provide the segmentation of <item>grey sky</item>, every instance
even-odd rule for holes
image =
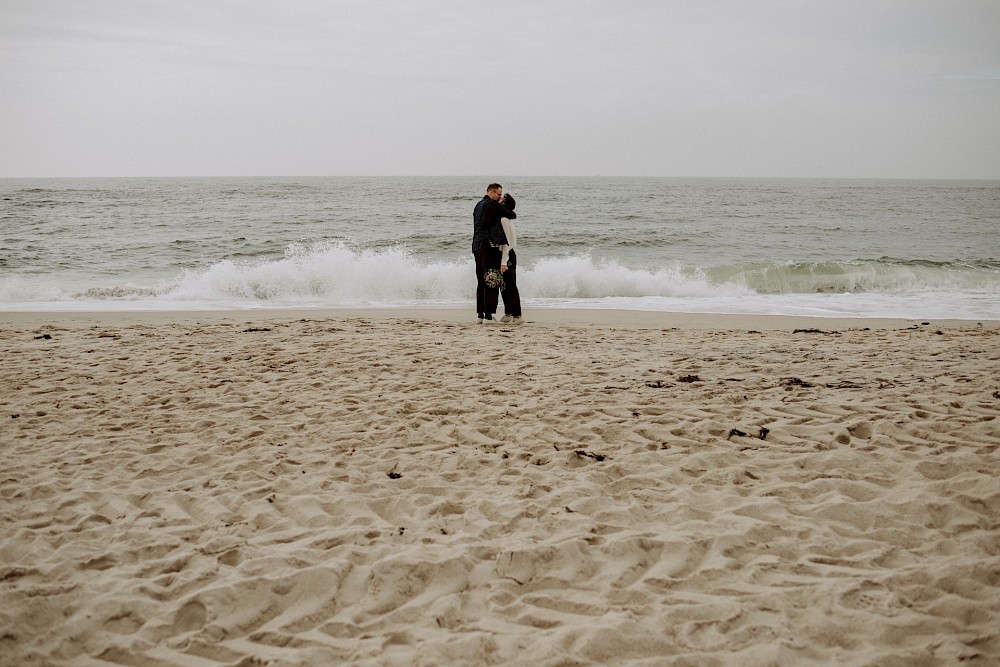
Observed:
[[[597,175],[1000,178],[1000,4],[997,0],[659,1],[616,0],[481,2],[460,1],[294,0],[0,0],[0,176],[357,175]]]

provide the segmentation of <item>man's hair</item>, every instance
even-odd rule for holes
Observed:
[[[486,192],[487,190],[487,193],[495,191],[502,189],[501,185],[497,183],[492,183],[487,186]]]

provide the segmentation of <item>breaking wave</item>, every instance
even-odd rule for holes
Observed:
[[[165,309],[324,306],[462,305],[474,298],[474,266],[471,256],[450,260],[427,260],[403,248],[357,249],[338,242],[309,246],[293,243],[278,259],[225,260],[151,284],[121,282],[107,285],[79,285],[67,277],[14,275],[0,280],[0,307],[8,309],[41,304],[76,303],[77,307],[106,305],[119,309]],[[928,295],[961,293],[996,309],[1000,286],[1000,264],[992,262],[928,262],[885,258],[847,262],[801,263],[752,263],[706,267],[683,266],[679,263],[658,267],[636,267],[585,254],[534,258],[517,269],[522,298],[543,303],[571,302],[575,306],[628,308],[632,298],[632,307],[683,310],[685,305],[701,307],[714,301],[731,311],[734,304],[771,297],[786,303],[808,295],[871,295],[925,300]]]

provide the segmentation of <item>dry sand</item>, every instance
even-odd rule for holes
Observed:
[[[535,313],[524,327],[476,326],[463,311],[300,313],[0,314],[0,665],[166,666],[329,665],[944,665],[1000,663],[1000,329],[998,323],[813,320],[567,311]]]

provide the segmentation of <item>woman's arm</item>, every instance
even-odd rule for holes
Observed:
[[[502,252],[501,263],[501,270],[505,270],[509,256],[509,250],[516,247],[516,236],[513,225],[509,219],[504,217],[500,221],[505,236],[507,240],[507,244],[499,246]]]

